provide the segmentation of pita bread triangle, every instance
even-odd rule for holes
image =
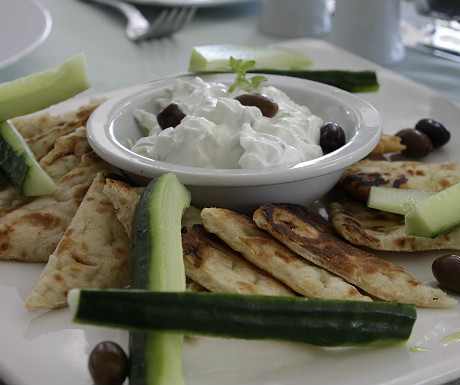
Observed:
[[[441,235],[433,239],[429,238],[410,236],[406,234],[405,229],[404,216],[368,208],[365,204],[356,200],[346,199],[346,200],[331,203],[329,211],[331,222],[336,231],[345,239],[354,245],[367,247],[375,250],[411,252],[435,250],[460,250],[460,228]]]
[[[102,171],[97,174],[79,207],[53,253],[49,256],[49,260],[27,299],[24,306],[29,309],[53,309],[66,306],[66,295],[71,288],[121,288],[129,284],[129,239],[123,227],[117,219],[113,205],[108,200],[103,192],[107,171]]]
[[[283,244],[274,239],[271,235],[257,227],[251,218],[228,210],[215,208],[203,208],[202,213],[203,226],[209,231],[215,234],[235,250],[241,252],[245,258],[260,268],[278,279],[296,292],[307,297],[354,300],[371,301],[369,297],[362,294],[353,286],[349,284],[341,278],[315,265],[293,252]]]

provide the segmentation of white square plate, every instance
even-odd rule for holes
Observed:
[[[184,348],[183,372],[187,385],[246,385],[343,384],[364,385],[441,384],[460,377],[460,339],[444,344],[443,338],[460,332],[460,304],[454,308],[444,310],[418,309],[418,318],[409,341],[403,346],[383,348],[370,348],[324,349],[289,343],[260,341],[225,340],[210,338],[187,339]],[[114,340],[127,348],[127,333],[119,330],[73,324],[68,309],[34,313],[24,309],[23,303],[43,268],[43,264],[30,264],[2,261],[0,265],[0,295],[2,307],[0,319],[0,375],[12,385],[44,385],[55,384],[80,385],[92,383],[87,367],[88,354],[97,343],[104,340]],[[382,115],[384,132],[392,134],[403,128],[413,127],[420,118],[432,118],[440,121],[451,129],[452,139],[446,146],[437,150],[423,160],[437,162],[460,162],[460,134],[457,129],[460,113],[459,103],[363,59],[321,41],[306,39],[289,41],[282,45],[303,51],[313,58],[316,68],[327,69],[376,70],[381,85],[379,93],[359,94],[376,107]],[[416,278],[432,286],[438,285],[431,274],[431,263],[435,258],[449,252],[427,252],[423,253],[378,253],[383,257],[403,267]],[[86,99],[73,99],[51,108],[51,113],[62,113],[86,102]],[[423,348],[423,351],[413,351],[415,347]]]

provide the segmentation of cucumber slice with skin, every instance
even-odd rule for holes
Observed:
[[[376,186],[372,186],[368,197],[367,206],[371,208],[403,215],[407,214],[417,203],[437,193],[436,192],[432,192],[417,190],[403,189],[386,187]]]
[[[190,193],[180,182],[174,174],[170,173],[161,176],[149,183],[144,191],[138,204],[133,222],[131,238],[130,259],[131,288],[136,289],[145,289],[153,291],[185,291],[185,271],[184,267],[181,234],[181,221],[183,213],[190,204]],[[157,385],[179,385],[184,383],[182,375],[182,351],[183,335],[158,331],[130,332],[130,385],[142,384]]]
[[[74,289],[69,294],[68,299],[75,322],[130,329],[149,330],[161,330],[179,333],[187,333],[232,338],[291,341],[320,346],[384,346],[404,343],[410,336],[416,317],[416,305],[390,302],[372,302],[335,300],[299,297],[284,297],[196,292],[154,292],[135,290],[86,290]]]
[[[269,68],[278,69],[305,69],[313,64],[312,60],[306,55],[298,51],[281,47],[253,45],[217,44],[213,45],[196,46],[192,50],[188,71],[191,72],[199,72],[218,71],[229,72],[229,60],[231,56],[236,59],[249,60],[254,60],[255,62],[253,69],[265,69]]]
[[[446,189],[441,191],[426,199],[416,204],[405,216],[405,230],[408,235],[430,238],[434,238],[442,234],[452,230],[460,225],[460,182]]]
[[[4,121],[15,117],[24,115],[35,112],[67,99],[87,89],[89,85],[87,74],[85,57],[82,53],[72,57],[52,68],[8,82],[0,84],[0,121]]]
[[[53,192],[56,186],[54,182],[41,167],[25,141],[18,131],[8,121],[0,122],[0,170],[7,180],[12,185],[24,196],[36,196],[49,194]]]
[[[359,71],[337,70],[282,70],[272,69],[252,70],[252,69],[247,72],[251,73],[270,74],[287,76],[300,78],[318,82],[330,85],[352,93],[369,92],[375,92],[379,90],[379,85],[376,72],[367,70]]]

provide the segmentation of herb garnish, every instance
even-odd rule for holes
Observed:
[[[230,86],[228,91],[230,92],[234,91],[237,86],[248,92],[252,89],[257,90],[262,82],[268,81],[266,77],[261,75],[256,75],[250,78],[251,79],[246,79],[247,71],[254,67],[256,61],[252,60],[248,60],[244,61],[241,59],[236,59],[230,56],[229,67],[232,71],[236,73],[236,77],[234,83]]]

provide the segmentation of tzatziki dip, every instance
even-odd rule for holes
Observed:
[[[234,98],[247,92],[239,89],[229,93],[228,86],[221,83],[209,83],[198,77],[187,80],[177,79],[172,89],[167,89],[165,97],[157,100],[159,110],[173,103],[179,106],[184,115],[176,126],[164,128],[160,127],[155,114],[139,109],[134,110],[134,118],[145,135],[132,145],[131,150],[148,158],[179,165],[204,168],[235,169],[261,168],[285,165],[293,165],[322,156],[323,152],[319,144],[320,130],[323,120],[311,113],[308,107],[296,104],[282,91],[272,86],[262,86],[256,91],[277,102],[278,110],[273,117],[264,116],[258,107],[244,105]]]

